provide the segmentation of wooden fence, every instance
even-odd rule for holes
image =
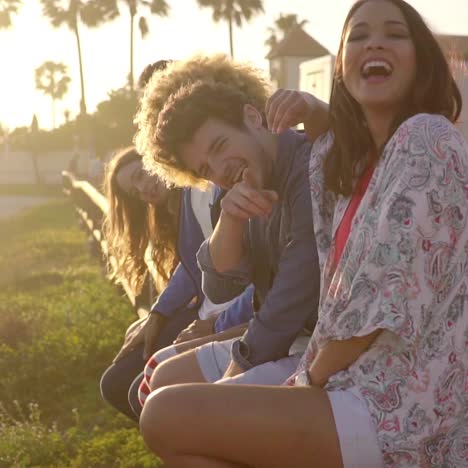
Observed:
[[[115,262],[115,259],[108,255],[107,243],[103,236],[102,229],[102,223],[109,206],[106,198],[93,185],[86,181],[78,180],[71,172],[62,171],[62,184],[64,192],[72,201],[79,218],[81,226],[85,229],[88,234],[88,240],[91,253],[97,255],[104,261]],[[155,301],[157,294],[156,287],[153,285],[157,284],[156,276],[157,274],[152,264],[148,260],[147,263],[149,274],[141,293],[135,297],[125,281],[120,285],[137,313],[141,317],[145,316],[149,311],[151,304]]]

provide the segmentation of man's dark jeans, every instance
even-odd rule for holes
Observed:
[[[138,400],[138,390],[139,382],[132,384],[135,380],[143,371],[146,362],[143,358],[143,345],[140,345],[118,361],[110,366],[104,373],[101,379],[100,386],[102,397],[106,401],[116,409],[127,416],[134,421],[138,422],[141,411],[141,406]],[[166,324],[159,336],[153,353],[167,346],[171,345],[180,332],[196,319],[198,319],[198,310],[183,308],[172,316]]]

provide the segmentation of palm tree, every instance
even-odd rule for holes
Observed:
[[[162,17],[168,15],[169,10],[169,6],[165,0],[121,0],[127,6],[130,17],[130,61],[129,84],[131,90],[134,90],[134,33],[135,19],[140,9],[146,7],[151,14],[157,15]],[[138,22],[138,26],[143,39],[147,36],[149,29],[148,22],[145,16],[140,15]]]
[[[40,149],[38,141],[39,126],[36,114],[34,114],[32,120],[29,132],[29,144],[35,177],[36,184],[41,184],[41,177],[39,171],[37,159],[38,154]]]
[[[35,71],[36,88],[52,98],[53,129],[56,125],[55,103],[57,99],[62,99],[64,95],[68,92],[68,86],[71,80],[67,74],[68,70],[67,66],[64,64],[51,61],[46,61],[39,67]]]
[[[86,114],[87,110],[86,105],[84,80],[79,24],[82,23],[89,27],[95,27],[114,18],[117,14],[116,10],[113,6],[113,1],[99,0],[41,0],[44,15],[49,19],[53,27],[59,27],[65,24],[74,34],[76,39],[79,64],[81,93],[80,114]]]
[[[216,23],[222,20],[228,21],[229,29],[230,49],[231,57],[234,57],[233,40],[233,21],[238,27],[242,26],[243,20],[248,21],[255,15],[261,12],[263,13],[263,4],[261,0],[197,0],[200,7],[210,7],[213,11],[213,19]]]
[[[297,27],[303,27],[307,22],[307,20],[303,20],[299,21],[296,14],[280,14],[280,16],[276,19],[274,23],[274,27],[267,28],[270,34],[265,43],[270,49],[270,50],[274,48],[290,31]]]
[[[22,4],[22,0],[0,0],[0,29],[4,29],[9,28],[12,24],[12,16],[17,13],[19,8]]]

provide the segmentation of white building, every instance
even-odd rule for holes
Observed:
[[[330,52],[309,35],[299,26],[292,30],[274,47],[267,56],[270,63],[270,77],[273,85],[277,88],[299,89],[301,86],[301,64],[306,61],[317,58],[330,56]]]
[[[309,92],[323,101],[328,102],[331,94],[335,61],[335,56],[331,54],[325,56],[305,61],[300,64],[300,84],[299,89]]]

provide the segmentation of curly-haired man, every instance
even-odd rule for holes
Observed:
[[[274,383],[256,375],[254,370],[260,368],[275,373],[275,384],[295,370],[299,358],[292,346],[305,328],[310,330],[315,326],[319,289],[319,273],[311,213],[310,193],[307,176],[307,167],[311,144],[304,135],[291,130],[276,134],[267,129],[263,105],[256,102],[240,86],[203,79],[176,87],[155,114],[150,109],[158,93],[157,79],[150,83],[150,90],[137,118],[139,129],[137,143],[152,170],[163,172],[169,181],[177,184],[183,181],[195,184],[209,180],[227,191],[221,205],[221,214],[213,234],[200,248],[198,259],[203,272],[204,291],[215,302],[225,302],[241,293],[251,283],[255,284],[255,314],[242,338],[233,340],[231,353],[225,344],[206,345],[173,358],[159,365],[152,378],[152,389],[175,383],[199,381],[214,381],[242,374],[251,376],[248,380],[230,379],[247,383]],[[316,102],[308,106],[307,123],[319,133],[327,123],[327,108]],[[265,363],[276,363],[272,368]]]

